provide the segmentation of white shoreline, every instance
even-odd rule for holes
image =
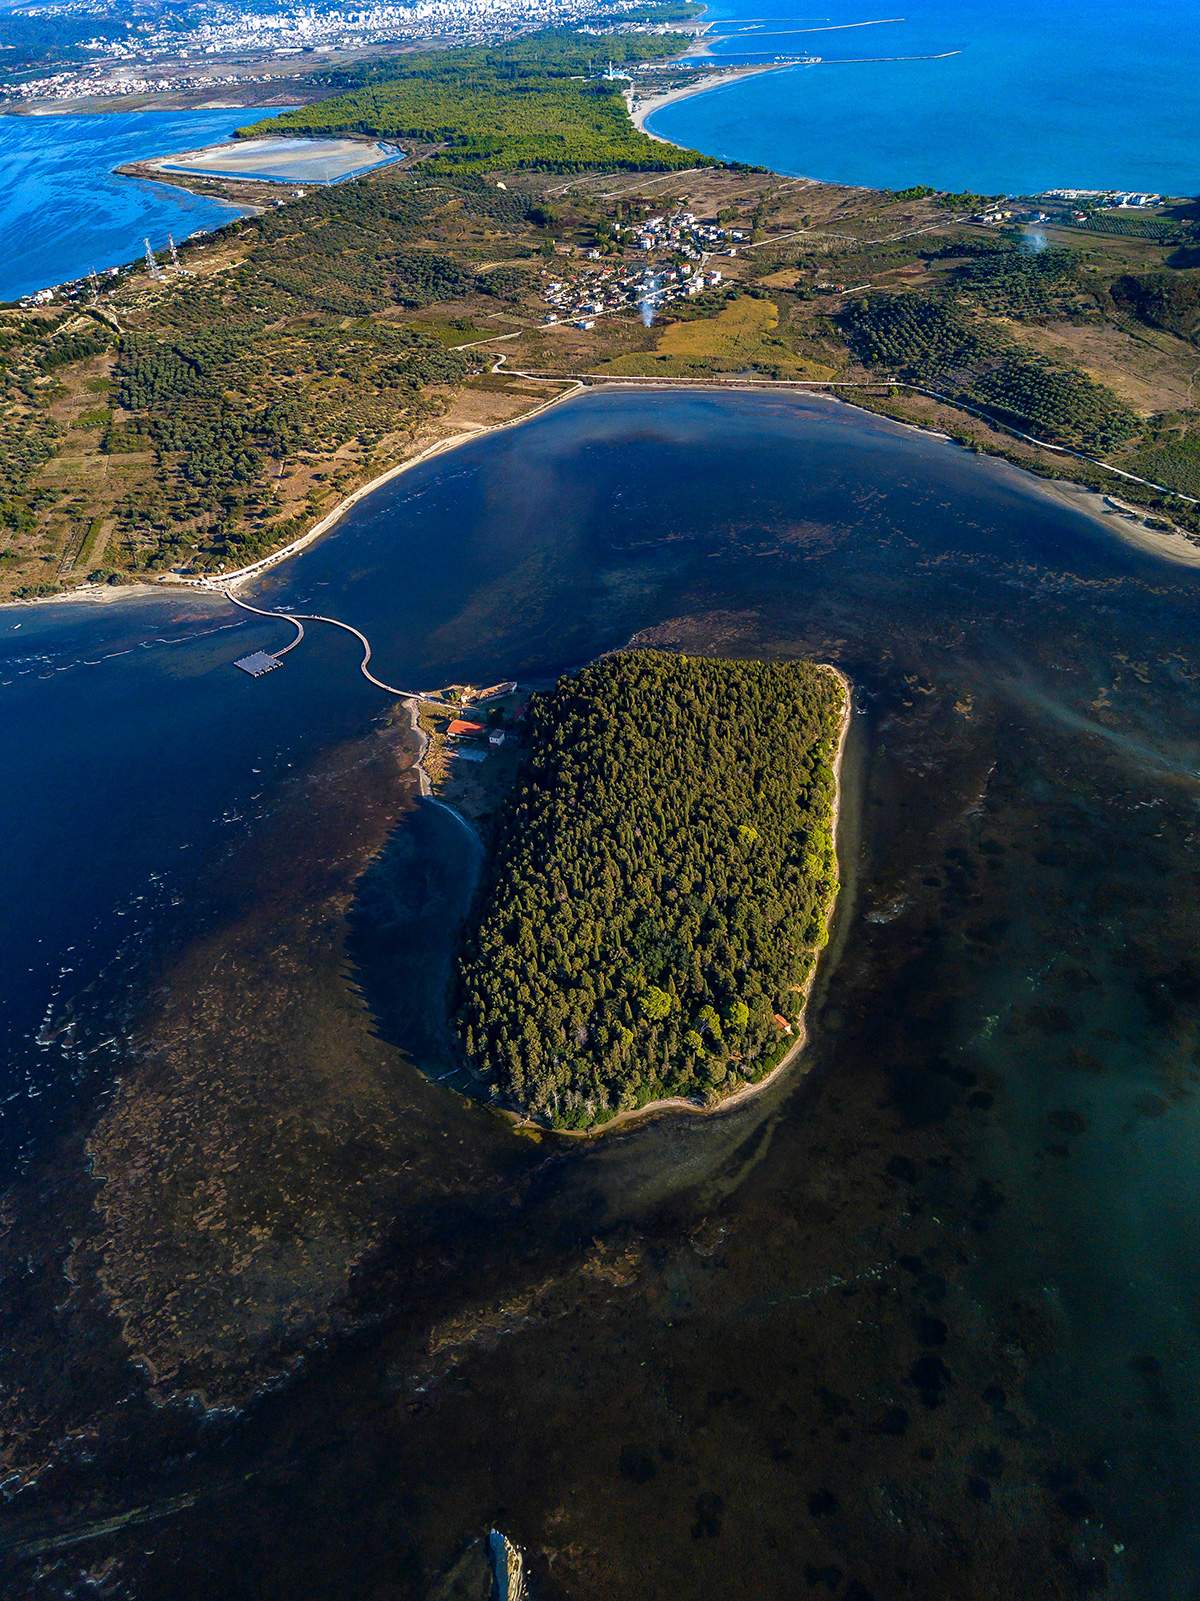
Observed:
[[[259,576],[305,548],[331,529],[349,508],[397,476],[466,443],[531,421],[551,407],[588,391],[667,388],[720,392],[804,395],[839,403],[897,426],[957,446],[958,442],[938,429],[859,405],[841,389],[872,386],[812,380],[810,384],[762,379],[732,383],[703,379],[656,379],[652,376],[608,380],[598,373],[598,382],[586,383],[578,379],[540,379],[545,382],[569,381],[573,385],[521,415],[497,424],[475,426],[435,443],[354,490],[306,533],[282,548],[233,573],[184,578],[171,574],[119,586],[85,584],[51,595],[0,601],[0,609],[80,602],[105,604],[170,589],[216,594]],[[1111,533],[1143,551],[1183,565],[1200,565],[1200,550],[1185,534],[1156,532],[1107,511],[1103,493],[1069,479],[1049,479],[1020,464],[1008,462],[1046,494],[1101,523]],[[1007,460],[984,451],[987,459]]]
[[[327,513],[313,528],[284,547],[231,574],[214,574],[192,579],[170,574],[119,586],[85,584],[51,595],[0,601],[0,609],[81,602],[104,604],[170,589],[216,594],[259,576],[307,547],[336,524],[347,510],[390,480],[434,457],[472,441],[531,421],[549,408],[586,392],[665,388],[700,391],[803,395],[838,403],[897,426],[958,447],[958,442],[938,429],[859,405],[840,389],[871,386],[812,380],[810,384],[762,379],[730,383],[703,379],[656,379],[650,376],[605,381],[607,375],[597,374],[598,382],[546,379],[542,382],[569,381],[574,385],[523,414],[498,424],[474,426],[436,443],[359,487]],[[1018,463],[1008,462],[1052,498],[1098,521],[1112,534],[1143,551],[1183,565],[1200,565],[1200,549],[1185,535],[1153,531],[1111,513],[1105,507],[1103,493],[1069,479],[1049,479]],[[1004,458],[984,452],[985,458],[1004,462]]]
[[[476,439],[488,436],[529,421],[556,404],[573,396],[588,387],[579,380],[564,380],[573,386],[549,397],[527,412],[500,423],[475,425],[430,446],[359,487],[340,502],[308,532],[277,551],[229,574],[219,573],[196,579],[183,579],[172,576],[161,579],[161,583],[174,587],[224,590],[261,575],[280,562],[299,552],[333,527],[351,507],[389,481],[435,457]]]
[[[637,130],[650,139],[679,149],[689,148],[656,133],[646,126],[646,120],[664,107],[687,98],[712,92],[737,80],[781,70],[781,64],[746,67],[717,70],[694,82],[639,101],[635,111],[633,89],[625,90],[625,99],[630,119]]]

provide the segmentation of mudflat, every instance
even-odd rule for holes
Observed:
[[[346,138],[318,139],[269,138],[232,141],[201,149],[165,156],[147,164],[159,171],[266,180],[328,183],[356,176],[396,159],[400,153],[394,146]]]

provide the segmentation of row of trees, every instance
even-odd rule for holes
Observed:
[[[59,366],[70,339],[59,332],[66,316],[0,316],[0,530],[30,533],[36,525],[38,512],[62,498],[60,491],[35,482],[42,466],[58,453],[64,432],[50,412],[38,383]]]
[[[942,389],[949,397],[985,407],[1034,435],[1089,451],[1107,451],[1132,438],[1140,428],[1139,417],[1109,389],[1076,368],[1022,350],[946,296],[937,298],[875,293],[849,305],[842,318],[850,342],[860,359],[909,381]]]
[[[1080,278],[1081,254],[1072,249],[1048,248],[1039,251],[1010,247],[978,256],[955,272],[956,288],[993,314],[1027,321],[1077,313],[1085,302]]]
[[[995,411],[1024,424],[1027,430],[1044,438],[1089,450],[1107,452],[1123,444],[1140,431],[1140,419],[1112,391],[1077,369],[1043,358],[1013,354],[991,369],[978,375],[967,390],[970,397]]]
[[[474,359],[415,329],[370,321],[347,330],[320,324],[265,330],[260,326],[130,335],[123,342],[114,378],[116,404],[129,415],[108,430],[108,450],[155,448],[160,457],[161,479],[150,491],[130,493],[117,509],[119,531],[153,530],[160,548],[153,565],[169,565],[182,551],[182,529],[204,523],[218,534],[224,553],[241,553],[257,544],[274,503],[267,472],[307,450],[333,451],[354,438],[369,442],[404,419],[415,424],[428,414],[422,400],[429,385],[457,382],[474,369]],[[266,542],[281,535],[271,526]]]
[[[0,416],[0,527],[27,531],[34,526],[34,514],[43,502],[32,486],[39,469],[57,453],[62,439],[62,430],[52,418],[45,414],[29,417],[10,412]],[[49,491],[50,500],[57,498],[55,492]]]
[[[995,355],[1003,347],[999,335],[985,324],[967,319],[945,299],[909,294],[874,293],[850,302],[841,320],[855,352],[866,364],[882,366],[916,382],[926,382],[947,373],[972,369]]]
[[[558,1126],[581,1128],[665,1095],[717,1096],[765,1073],[791,1041],[775,1016],[796,1020],[837,884],[832,824],[835,783],[832,767],[844,697],[837,678],[810,663],[729,662],[638,651],[610,655],[530,702],[530,749],[498,828],[475,920],[458,964],[456,1017],[463,1053],[506,1101]]]

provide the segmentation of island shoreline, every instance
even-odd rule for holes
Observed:
[[[488,1108],[518,1130],[571,1140],[594,1140],[647,1119],[678,1113],[702,1117],[713,1117],[743,1105],[780,1077],[809,1044],[808,1013],[810,999],[821,964],[819,954],[802,988],[803,1004],[796,1023],[797,1039],[771,1071],[757,1082],[749,1083],[710,1106],[682,1097],[670,1097],[618,1113],[604,1123],[582,1130],[549,1129],[506,1107]],[[853,684],[849,677],[833,663],[815,663],[823,671],[830,673],[842,686],[844,698],[838,741],[833,763],[834,791],[831,825],[836,856],[843,797],[842,773],[846,746],[853,717]],[[818,949],[825,950],[841,896],[842,876],[839,865],[838,887],[831,899],[825,915],[826,942]]]

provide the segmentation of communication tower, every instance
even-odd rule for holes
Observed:
[[[171,258],[172,264],[178,270],[180,265],[178,259],[176,246],[172,235],[168,234],[168,240],[169,250]]]
[[[161,271],[151,249],[148,237],[144,238],[145,252],[145,260],[147,268],[152,278],[158,279],[161,275]]]

